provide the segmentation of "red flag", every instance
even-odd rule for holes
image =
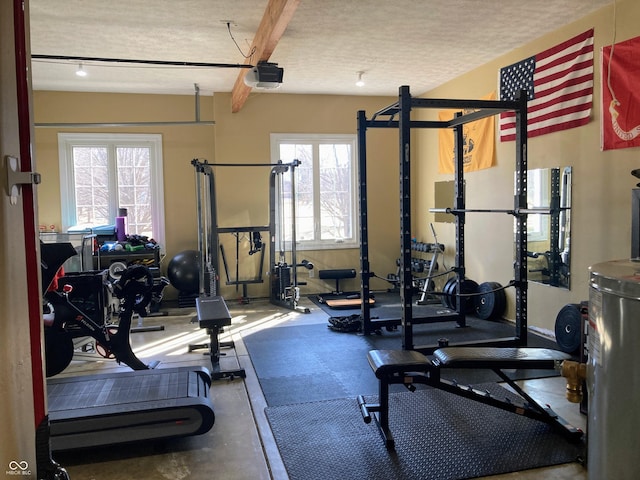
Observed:
[[[625,148],[640,146],[640,53],[640,36],[632,39],[609,46],[603,47],[601,52],[602,66],[601,70],[602,74],[601,84],[602,94],[601,150],[605,150]]]
[[[593,97],[593,50],[594,30],[591,29],[554,47],[500,70],[500,100],[515,100],[521,89],[528,90],[528,136],[532,137],[584,125],[589,122]],[[515,140],[515,112],[507,112],[500,115],[500,141]]]

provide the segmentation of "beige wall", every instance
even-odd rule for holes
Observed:
[[[222,163],[270,162],[270,133],[356,133],[358,109],[374,113],[394,99],[386,98],[311,95],[285,95],[252,93],[241,112],[234,114],[230,112],[230,94],[214,94],[216,129],[216,161]],[[369,198],[370,230],[372,269],[384,277],[395,270],[395,260],[399,251],[399,223],[397,205],[398,197],[397,132],[383,132],[371,141],[368,148],[369,161],[367,178],[373,189]],[[268,223],[268,172],[257,169],[228,168],[217,170],[218,208],[221,226],[259,225]],[[315,270],[333,268],[354,268],[359,272],[359,249],[344,249],[328,251],[298,251],[298,260],[306,259],[315,264]],[[302,292],[331,291],[333,284],[308,277],[309,272],[301,268],[299,280],[309,282]],[[342,290],[359,290],[359,279],[340,282]],[[388,288],[387,282],[375,281],[376,288]],[[251,286],[250,291],[268,293],[262,288]],[[233,225],[224,224],[225,220],[238,222]]]
[[[163,140],[166,237],[164,268],[175,254],[183,250],[197,248],[197,224],[194,168],[189,164],[193,157],[219,163],[270,163],[270,133],[356,133],[356,114],[359,109],[374,111],[389,103],[393,98],[292,95],[253,93],[239,113],[231,114],[229,93],[200,97],[201,120],[215,120],[216,126],[170,126],[120,129],[79,130],[54,128],[36,128],[36,150],[38,165],[43,181],[39,188],[40,206],[40,225],[60,225],[60,202],[57,133],[71,131],[128,132],[161,133]],[[88,122],[128,122],[194,120],[194,96],[100,94],[38,91],[35,95],[35,123]],[[380,221],[371,225],[374,266],[383,276],[394,271],[397,248],[397,147],[394,132],[377,135],[371,144],[369,176],[376,189],[370,201],[370,209]],[[262,225],[269,224],[269,168],[220,167],[215,169],[219,227]],[[333,251],[299,252],[298,260],[305,258],[317,265],[315,270],[327,268],[359,268],[359,252],[356,248]],[[300,281],[310,282],[301,293],[331,290],[331,285],[317,279],[308,279],[308,270],[300,270]],[[248,296],[268,296],[267,276],[263,285],[249,285]],[[239,295],[233,286],[222,286],[222,293],[229,298]],[[341,285],[349,289],[359,289],[358,280],[352,280]],[[256,261],[245,254],[239,261],[249,263]],[[166,292],[168,298],[177,293],[170,287]],[[269,270],[268,257],[265,261],[265,271]],[[378,288],[386,288],[386,282],[382,282]]]
[[[603,152],[599,148],[601,110],[600,79],[600,47],[611,44],[613,37],[613,7],[607,7],[579,21],[452,81],[424,95],[433,98],[479,98],[497,88],[497,76],[500,68],[542,51],[590,28],[595,27],[594,63],[595,71],[594,99],[591,122],[586,126],[529,139],[528,168],[538,168],[568,165],[573,167],[571,291],[530,283],[528,308],[529,324],[553,331],[557,312],[566,304],[588,299],[589,266],[599,262],[628,257],[630,253],[631,190],[636,183],[629,172],[640,165],[637,148]],[[477,281],[496,281],[505,284],[513,278],[512,256],[513,244],[512,220],[508,215],[467,215],[466,257],[469,277]],[[514,142],[501,143],[497,140],[497,165],[491,169],[466,174],[467,208],[512,208],[513,201]],[[414,157],[419,181],[424,187],[415,197],[419,218],[433,218],[427,209],[433,205],[433,183],[453,178],[437,173],[437,130],[420,132]],[[640,4],[634,0],[617,2],[616,43],[640,35]],[[453,243],[453,225],[438,223],[437,227],[445,244]],[[515,318],[513,292],[509,291],[509,318]],[[425,223],[416,226],[421,235],[426,235]]]

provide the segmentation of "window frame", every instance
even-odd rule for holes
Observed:
[[[550,172],[546,169],[535,169],[527,171],[527,180],[528,208],[543,208],[550,206]],[[550,239],[549,229],[550,216],[543,214],[530,214],[527,221],[529,230],[527,233],[527,240],[530,242],[544,242]],[[533,223],[537,223],[537,228],[533,230]]]
[[[154,233],[154,239],[164,250],[165,240],[163,168],[162,135],[156,134],[101,133],[58,133],[58,143],[61,207],[61,224],[62,231],[68,231],[77,226],[76,220],[75,189],[73,163],[73,147],[106,147],[109,151],[109,156],[114,155],[115,149],[119,147],[140,147],[149,148],[150,158],[150,181],[152,200],[151,204],[152,214],[152,225]],[[114,213],[114,223],[118,205]],[[110,185],[111,190],[116,185]]]
[[[296,238],[296,250],[305,250],[356,249],[360,247],[359,231],[360,220],[358,208],[358,179],[357,134],[319,134],[297,133],[271,133],[270,137],[271,155],[271,163],[277,163],[281,160],[286,163],[286,161],[280,158],[280,144],[313,144],[314,163],[319,160],[315,157],[319,144],[350,144],[352,153],[351,164],[350,193],[352,209],[351,214],[351,226],[353,233],[353,238],[345,241],[329,240],[321,240],[317,237],[320,226],[318,219],[314,216],[315,230],[314,239],[302,241]],[[318,189],[314,189],[314,201],[318,201],[320,193]],[[314,179],[317,172],[317,164],[314,164]],[[289,245],[290,241],[285,243]]]

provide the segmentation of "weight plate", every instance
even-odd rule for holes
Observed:
[[[454,278],[446,282],[444,292],[448,301],[447,307],[457,311],[458,291],[458,280]],[[462,281],[461,294],[472,294],[477,292],[478,286],[477,282],[470,279],[465,279]],[[474,309],[474,297],[470,296],[463,296],[461,306],[460,312],[467,314],[473,313]]]
[[[453,309],[451,301],[452,299],[453,290],[455,287],[457,281],[455,277],[453,277],[448,279],[445,283],[443,287],[443,294],[441,297],[441,301],[442,305],[449,309]]]
[[[115,261],[109,266],[108,273],[111,279],[115,281],[119,280],[123,273],[127,269],[127,265],[123,262],[119,261]]]
[[[473,294],[477,293],[478,289],[478,283],[470,279],[465,279],[462,283],[460,293],[464,295],[469,294]],[[474,310],[474,296],[466,296],[461,298],[461,311],[466,314],[471,314]],[[456,299],[455,301],[457,306],[457,298],[458,297],[453,297]]]
[[[579,304],[566,304],[559,312],[556,318],[555,329],[556,342],[561,350],[566,353],[574,354],[580,351],[581,345],[581,333],[583,322],[582,315]]]
[[[474,300],[474,304],[476,316],[481,319],[490,320],[501,318],[506,307],[506,295],[500,283],[496,282],[483,282],[478,287],[478,291],[481,295],[476,296]]]
[[[492,319],[501,319],[503,316],[506,309],[507,304],[506,293],[501,284],[497,282],[490,282],[494,290],[498,290],[494,294],[496,297],[495,307],[493,312]]]
[[[489,282],[484,282],[479,285],[478,290],[479,296],[475,300],[475,307],[476,315],[478,318],[486,320],[492,317],[494,310],[496,301],[496,297],[492,291],[493,290]]]

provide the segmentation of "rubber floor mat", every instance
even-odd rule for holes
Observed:
[[[376,425],[364,423],[355,398],[351,398],[269,407],[265,410],[281,455],[291,480],[324,480],[328,479],[373,480],[411,479],[430,480],[461,480],[571,462],[576,460],[583,452],[584,444],[572,444],[554,432],[546,424],[432,388],[390,394],[390,424],[396,443],[395,451],[387,451]],[[497,384],[478,386],[503,395],[518,398]],[[376,401],[375,395],[366,399],[372,402]]]

